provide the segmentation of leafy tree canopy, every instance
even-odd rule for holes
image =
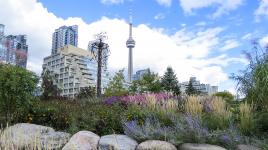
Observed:
[[[50,73],[50,71],[46,70],[42,73],[42,83],[41,88],[42,86],[43,93],[41,97],[42,99],[47,100],[59,97],[60,95],[60,90],[57,86],[56,84],[55,86],[55,80],[53,74]]]
[[[154,73],[149,70],[148,73],[145,73],[140,80],[133,81],[129,89],[130,92],[133,93],[138,93],[153,92],[155,93],[163,91],[163,89],[161,85],[160,79],[159,75]]]
[[[107,96],[119,96],[128,94],[128,92],[124,85],[125,85],[126,82],[124,76],[123,71],[124,73],[124,69],[121,70],[120,69],[110,81],[107,87],[106,89],[105,87],[105,91],[104,95]]]
[[[22,68],[6,64],[0,64],[0,105],[1,111],[5,114],[6,122],[9,122],[15,119],[17,114],[20,112],[20,109],[26,110],[29,109],[33,101],[34,97],[33,95],[37,85],[38,81],[38,77],[34,73]]]

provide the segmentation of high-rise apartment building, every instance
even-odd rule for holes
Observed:
[[[190,77],[190,81],[191,81],[194,88],[198,91],[205,94],[211,95],[217,92],[218,92],[218,86],[212,86],[209,84],[200,83],[200,81],[195,78],[197,77]],[[186,93],[185,92],[189,84],[189,81],[184,82],[180,83],[180,89],[182,93]]]
[[[1,25],[0,23],[0,62],[15,65],[21,67],[26,68],[27,64],[27,60],[28,48],[26,35],[11,35],[5,36],[4,33],[4,25]]]
[[[54,34],[53,32],[52,43],[52,54],[56,54],[58,49],[64,47],[66,45],[72,45],[77,47],[78,43],[78,26],[76,25],[72,26],[63,26],[55,30]]]
[[[97,77],[97,64],[93,57],[92,53],[90,51],[86,50],[71,45],[67,45],[57,50],[57,53],[44,58],[43,71],[49,71],[54,78],[54,83],[61,91],[61,96],[73,98],[78,94],[81,89],[90,86],[96,87]],[[103,69],[102,76],[102,88],[106,87],[109,80],[109,75],[107,69],[105,72]]]
[[[133,77],[133,80],[140,80],[143,76],[145,74],[150,72],[150,71],[149,67],[148,69],[145,69],[136,71],[136,72]]]

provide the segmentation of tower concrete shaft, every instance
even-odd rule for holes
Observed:
[[[132,37],[132,24],[130,21],[129,26],[129,38],[126,43],[126,45],[129,50],[128,66],[128,81],[131,82],[132,82],[133,70],[133,59],[132,50],[135,46],[135,42]]]

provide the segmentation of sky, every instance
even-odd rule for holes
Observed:
[[[257,39],[263,47],[268,41],[268,0],[56,0],[0,0],[0,24],[6,25],[5,34],[26,34],[29,48],[27,69],[40,74],[42,71],[43,58],[50,55],[52,42],[52,34],[56,28],[65,25],[78,25],[78,47],[87,49],[88,42],[94,40],[94,35],[101,32],[106,32],[108,37],[106,41],[109,45],[111,51],[108,62],[108,66],[111,74],[123,68],[127,71],[128,57],[128,50],[126,47],[126,41],[128,38],[128,31],[129,15],[133,15],[133,37],[136,42],[136,46],[133,51],[134,72],[140,69],[144,69],[148,68],[162,76],[168,66],[173,68],[178,78],[179,82],[188,81],[191,76],[196,76],[201,82],[213,85],[218,85],[220,90],[228,90],[234,94],[236,83],[229,78],[232,73],[236,73],[245,68],[248,63],[242,52],[251,50],[251,41]]]

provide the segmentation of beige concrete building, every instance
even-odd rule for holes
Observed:
[[[49,71],[54,78],[54,82],[61,91],[61,95],[66,97],[73,98],[77,95],[82,88],[86,87],[91,86],[95,87],[97,79],[97,64],[93,57],[92,53],[90,51],[86,50],[71,45],[67,45],[59,49],[57,53],[44,58],[43,71]],[[107,86],[109,79],[109,75],[107,70],[107,66],[104,66],[102,73],[102,86],[103,88]]]

